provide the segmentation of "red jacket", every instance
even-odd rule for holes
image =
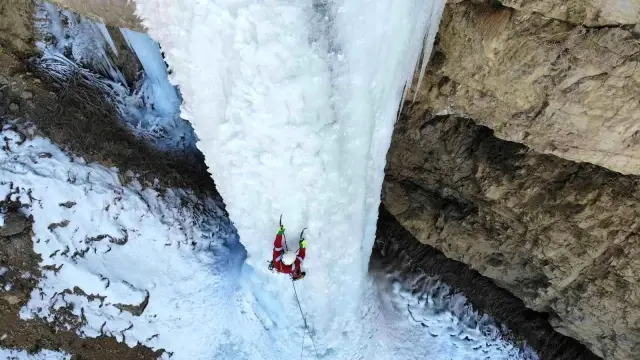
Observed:
[[[291,274],[295,276],[299,275],[301,269],[301,265],[306,255],[306,248],[301,248],[296,251],[296,259],[293,264],[287,265],[282,262],[282,258],[286,251],[284,247],[283,235],[277,234],[274,241],[273,256],[273,268],[280,273]]]

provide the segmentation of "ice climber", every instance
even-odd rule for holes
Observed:
[[[299,247],[295,252],[288,251],[285,236],[285,227],[281,224],[274,241],[272,261],[270,262],[269,269],[276,271],[280,273],[289,274],[294,281],[304,278],[306,274],[301,268],[302,263],[306,255],[306,241],[304,238],[304,231],[300,234]]]

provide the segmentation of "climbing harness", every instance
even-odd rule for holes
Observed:
[[[315,342],[310,332],[306,318],[302,310],[300,302],[295,285],[295,283],[292,279],[292,284],[297,303],[298,306],[302,317],[305,329],[305,333],[303,333],[301,356],[302,359],[302,355],[304,347],[304,338],[306,334],[308,334],[313,346],[315,354],[317,359],[319,359],[319,356]]]

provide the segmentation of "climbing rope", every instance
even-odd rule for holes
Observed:
[[[302,339],[301,348],[300,358],[301,360],[303,355],[304,349],[304,342],[306,334],[306,329],[305,332],[304,331]]]
[[[303,338],[302,349],[304,349],[304,337],[307,332],[308,334],[310,339],[313,345],[315,353],[317,359],[319,359],[319,356],[315,342],[312,336],[308,326],[306,318],[302,310],[300,302],[295,285],[295,283],[292,279],[292,283],[297,303],[298,306],[302,317],[305,329],[305,334],[303,334]],[[302,350],[301,352],[301,358],[302,356]]]

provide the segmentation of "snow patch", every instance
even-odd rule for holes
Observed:
[[[71,360],[71,355],[61,352],[49,350],[41,350],[34,354],[30,354],[23,350],[10,349],[6,349],[0,348],[0,358],[8,360]]]
[[[132,346],[140,343],[155,349],[163,348],[176,353],[173,359],[212,359],[217,352],[227,354],[233,358],[256,358],[267,349],[246,350],[246,338],[259,338],[265,345],[271,340],[260,337],[260,323],[252,316],[241,315],[246,297],[237,281],[245,253],[232,226],[213,199],[200,199],[186,189],[144,189],[134,178],[124,185],[118,172],[68,156],[46,139],[37,137],[20,144],[20,137],[14,130],[5,130],[0,135],[6,142],[7,148],[0,151],[0,195],[30,205],[25,211],[34,217],[33,233],[34,250],[42,256],[43,277],[19,315],[24,319],[38,317],[59,323],[61,310],[78,316],[78,321],[64,322],[64,327],[86,337],[111,336]],[[232,333],[229,323],[239,327]],[[52,154],[45,158],[38,157],[43,153]],[[235,355],[249,352],[249,357]],[[237,354],[228,349],[239,349]]]
[[[390,321],[391,327],[387,329],[389,337],[401,337],[395,346],[398,354],[404,353],[411,358],[462,359],[506,359],[538,360],[536,353],[530,348],[521,349],[511,342],[503,339],[506,329],[501,329],[487,314],[479,316],[462,294],[452,292],[450,288],[436,279],[428,277],[417,277],[409,280],[403,279],[397,274],[387,274],[378,282],[382,289],[381,294],[386,304],[399,319]],[[418,344],[424,349],[404,349],[405,344]]]

